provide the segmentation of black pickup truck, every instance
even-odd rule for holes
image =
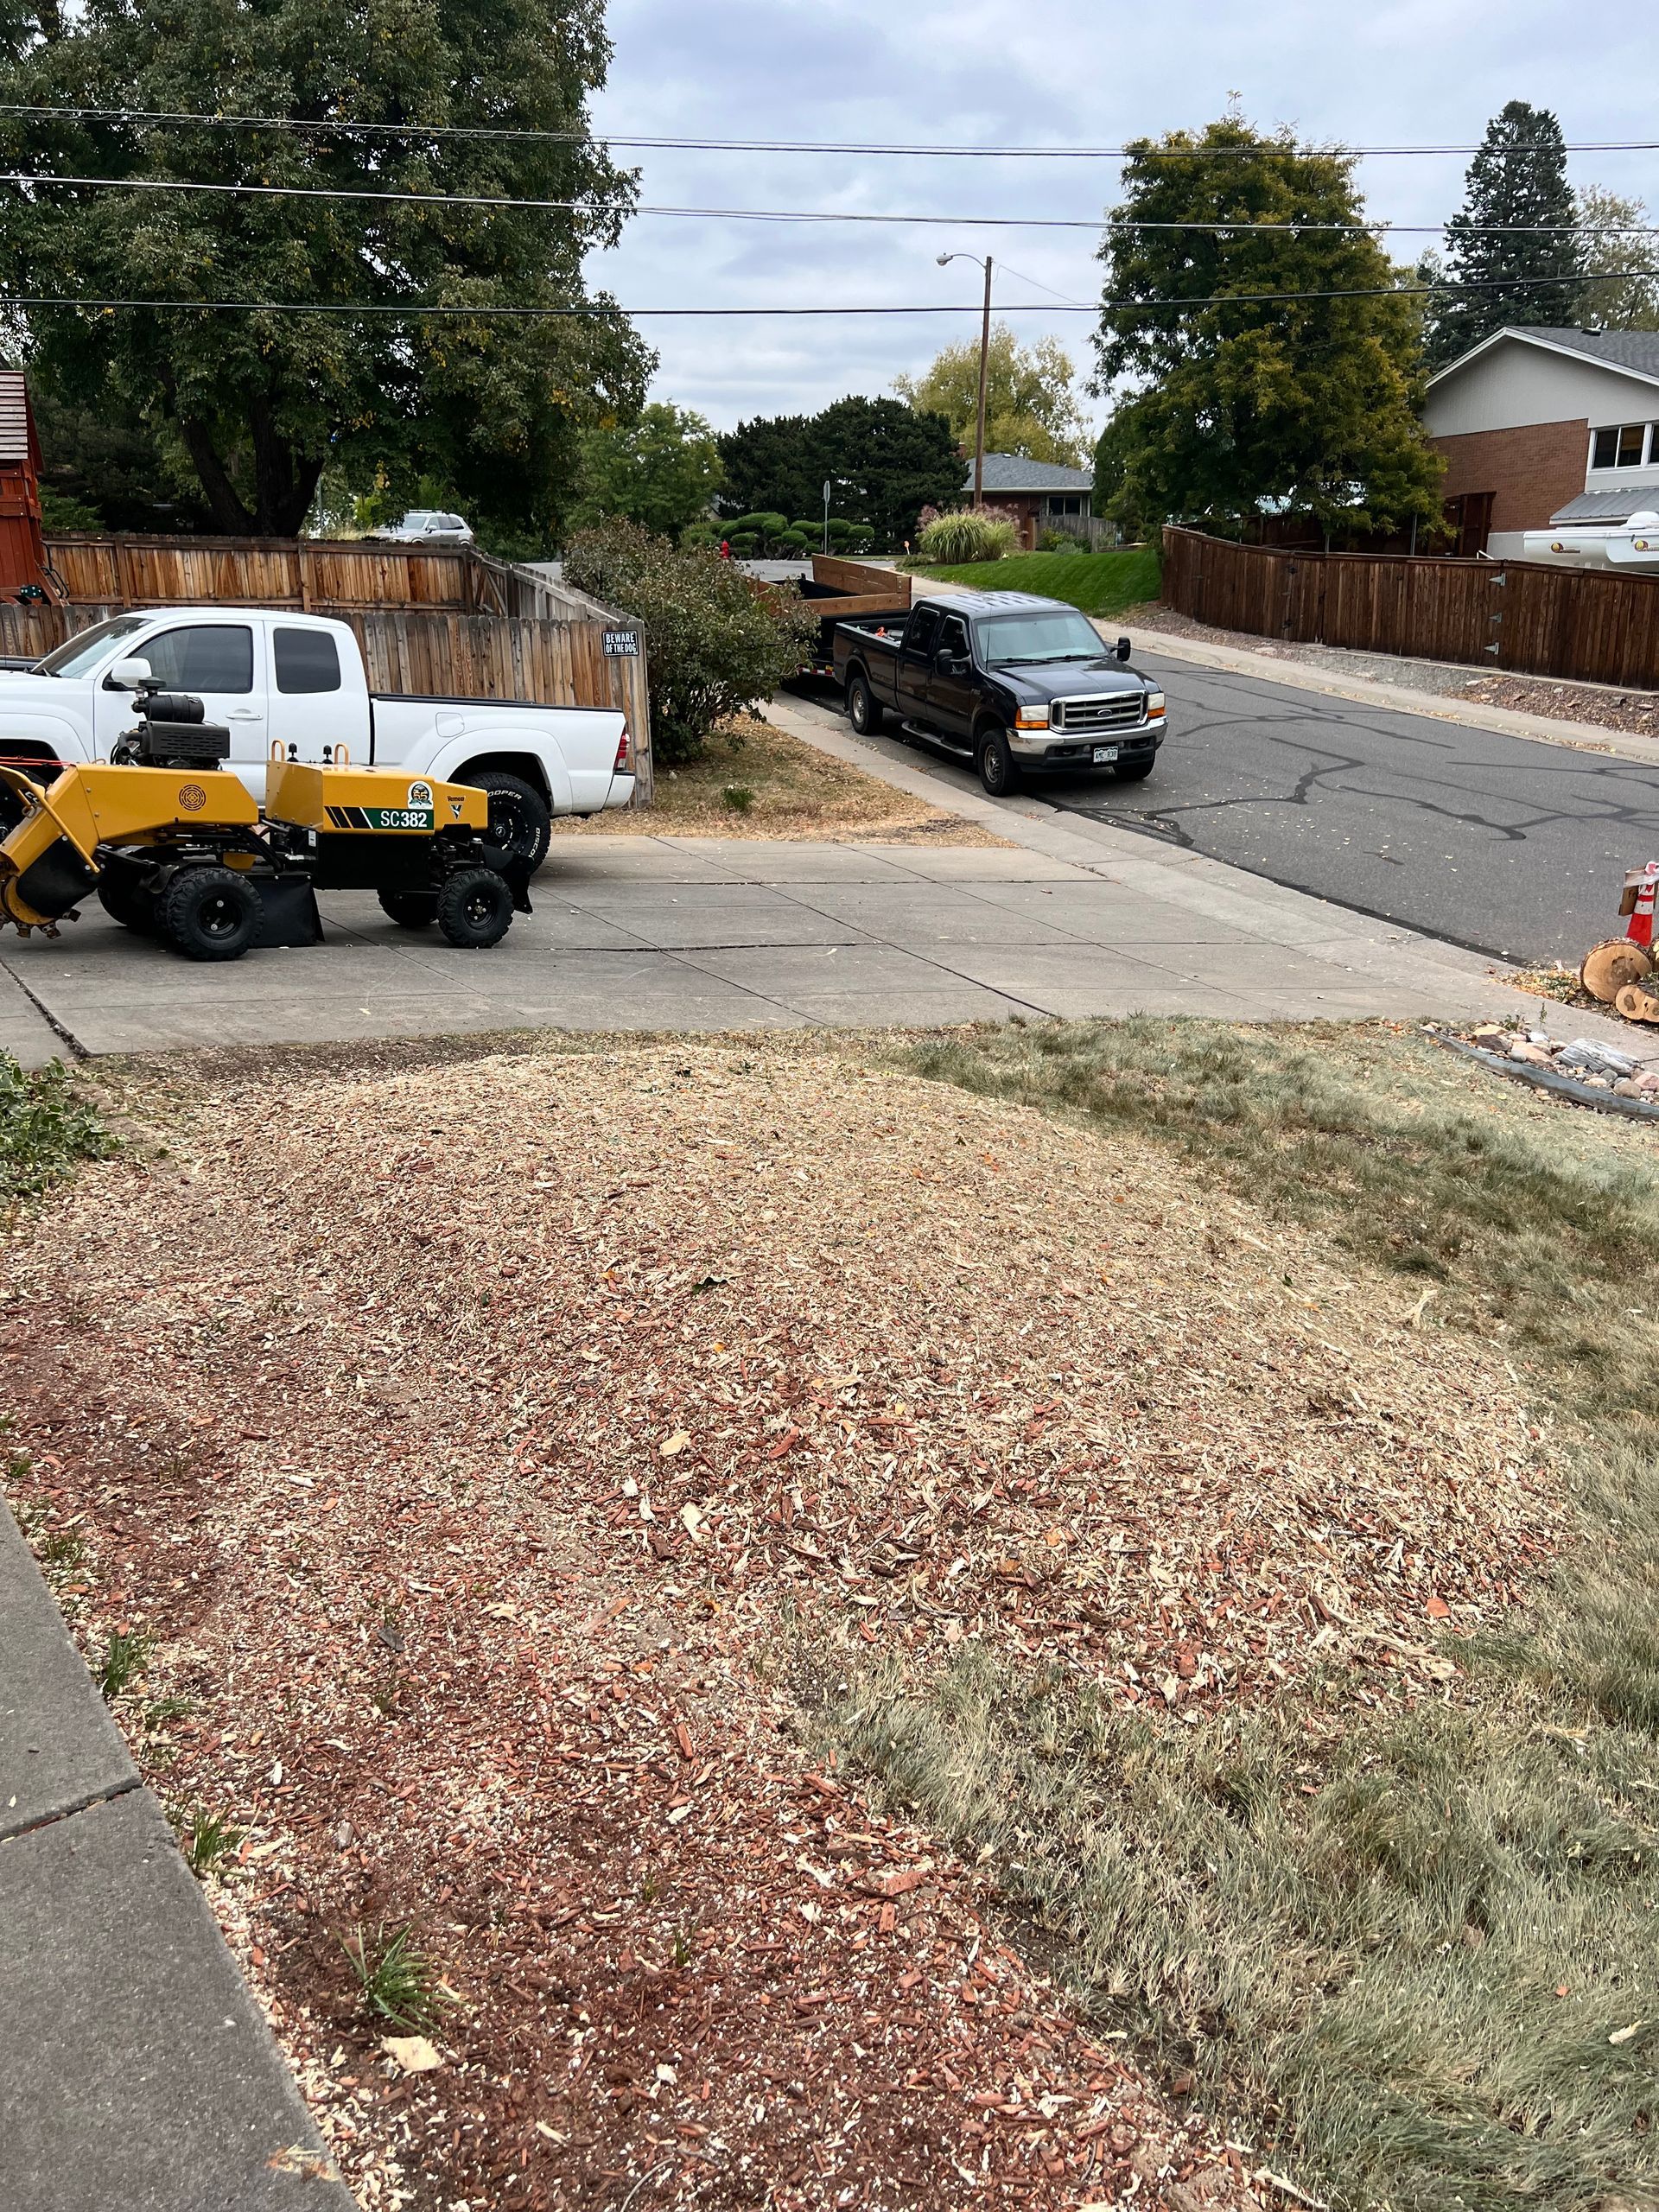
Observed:
[[[1067,604],[1022,593],[992,591],[917,598],[906,619],[842,621],[834,632],[834,665],[855,729],[875,734],[893,712],[905,732],[976,766],[987,791],[1001,797],[1032,775],[1108,776],[1121,781],[1140,780],[1150,772],[1165,732],[1165,699],[1156,684],[1128,665],[1129,640],[1107,649],[1084,615]]]

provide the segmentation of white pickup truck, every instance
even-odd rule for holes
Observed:
[[[232,735],[229,766],[260,799],[273,747],[288,757],[320,764],[344,745],[352,761],[473,785],[489,792],[491,837],[537,868],[545,856],[554,815],[588,816],[629,802],[635,786],[630,734],[620,711],[474,699],[371,694],[355,634],[345,623],[288,611],[214,607],[126,612],[80,632],[29,668],[0,670],[0,758],[19,763],[103,760],[134,721],[132,662],[143,662],[162,690],[200,696],[208,721],[226,725]]]

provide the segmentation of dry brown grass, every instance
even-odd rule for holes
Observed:
[[[583,822],[569,819],[555,822],[554,837],[627,835],[880,842],[988,847],[1007,842],[962,817],[915,799],[825,753],[758,716],[715,733],[702,759],[658,774],[652,806],[607,811]]]
[[[1605,2202],[1647,2204],[1654,1691],[1642,1469],[1603,1465],[1618,1541],[1564,1570],[1556,1428],[1534,1406],[1539,1369],[1587,1376],[1621,1414],[1643,1384],[1641,1338],[1586,1367],[1580,1342],[1652,1293],[1654,1184],[1638,1138],[1485,1085],[1465,1065],[1386,1032],[1277,1033],[1149,1021],[963,1033],[891,1065],[905,1039],[535,1046],[232,1062],[183,1096],[175,1154],[146,1169],[139,1146],[86,1166],[15,1260],[14,1397],[31,1463],[13,1472],[43,1554],[61,1530],[85,1545],[58,1576],[90,1650],[115,1626],[154,1638],[142,1694],[194,1703],[143,1739],[149,1778],[243,1834],[249,1858],[216,1901],[367,2203],[603,2204],[669,2163],[638,2200],[698,2206],[873,2204],[1281,2203],[1268,2170],[1363,2212]],[[362,2031],[340,1933],[405,1924],[459,1996],[440,2072],[401,2082]],[[1555,1571],[1577,1573],[1577,1641],[1523,1640]],[[1193,2088],[1251,2146],[1239,2170],[1179,2101]],[[1008,1944],[988,1885],[1040,1933]],[[1081,2016],[1032,1961],[1069,1977]]]

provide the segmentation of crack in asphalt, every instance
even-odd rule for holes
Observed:
[[[1278,693],[1259,679],[1166,666],[1162,680],[1172,703],[1172,732],[1158,773],[1186,789],[1125,804],[1090,793],[1052,794],[1058,808],[1217,859],[1366,915],[1421,930],[1494,957],[1577,956],[1584,931],[1616,905],[1618,871],[1659,852],[1659,768],[1389,710]]]

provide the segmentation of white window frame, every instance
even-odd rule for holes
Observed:
[[[1586,474],[1607,476],[1624,471],[1659,465],[1659,422],[1651,421],[1640,425],[1629,423],[1592,426]],[[1611,433],[1617,439],[1626,429],[1641,428],[1643,434],[1640,454],[1637,460],[1599,464],[1595,459],[1597,442],[1602,436]]]

